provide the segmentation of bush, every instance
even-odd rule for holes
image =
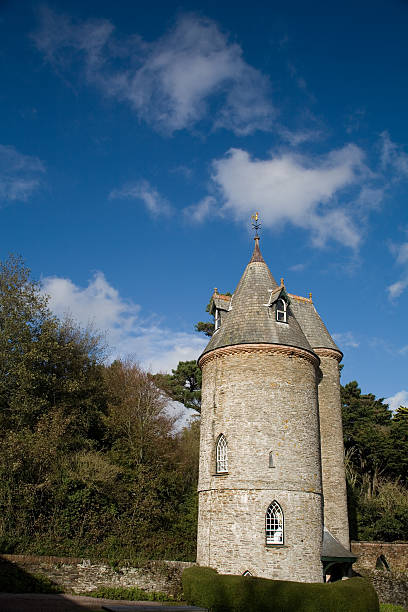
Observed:
[[[157,592],[153,591],[149,592],[137,587],[109,587],[101,586],[96,590],[82,594],[89,597],[113,599],[116,600],[141,601],[160,601],[164,602],[175,600],[170,596],[161,592]]]
[[[355,578],[330,584],[316,584],[282,581],[243,576],[227,575],[219,575],[214,569],[202,567],[192,567],[184,570],[182,577],[184,596],[189,604],[200,606],[207,608],[212,612],[282,612],[350,612],[379,612],[379,604],[377,595],[373,587],[362,578]]]

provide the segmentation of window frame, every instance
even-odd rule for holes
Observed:
[[[275,500],[273,500],[268,507],[265,514],[265,540],[266,546],[280,546],[284,545],[284,515],[281,505]]]
[[[216,468],[216,474],[224,474],[228,473],[228,445],[226,437],[222,432],[217,438],[216,447],[216,454],[215,458]]]
[[[276,301],[276,321],[278,322],[287,323],[287,304],[285,300],[281,297]],[[283,306],[283,309],[279,307],[280,302]],[[282,318],[279,317],[282,316]]]

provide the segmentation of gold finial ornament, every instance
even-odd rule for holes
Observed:
[[[312,300],[312,292],[309,292],[309,299]]]
[[[284,286],[284,279],[283,276],[280,280],[281,286]]]
[[[255,212],[255,214],[251,216],[252,221],[252,225],[255,231],[255,239],[258,238],[259,240],[259,236],[258,231],[261,226],[261,225],[259,222],[259,213],[257,212]]]

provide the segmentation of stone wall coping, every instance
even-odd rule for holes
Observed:
[[[383,541],[356,541],[352,540],[350,544],[361,545],[365,545],[374,547],[379,545],[384,546],[394,546],[399,545],[404,546],[408,546],[408,541],[395,541],[391,542]]]
[[[96,566],[105,565],[109,566],[112,562],[107,559],[100,558],[98,559],[91,559],[84,557],[64,557],[41,555],[13,554],[0,553],[0,558],[10,562],[31,563],[59,564],[68,565],[94,565]],[[141,561],[136,567],[143,567],[147,565],[151,565],[156,563],[163,564],[186,566],[194,565],[194,562],[167,560],[149,560]],[[120,566],[125,566],[127,565],[135,567],[136,565],[132,565],[132,560],[124,560],[119,563]]]

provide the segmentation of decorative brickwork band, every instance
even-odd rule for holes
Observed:
[[[198,364],[201,368],[208,362],[221,357],[241,353],[245,353],[280,354],[290,356],[294,356],[298,358],[304,359],[316,366],[318,366],[321,360],[313,353],[300,348],[281,345],[255,343],[253,344],[242,344],[224,347],[216,349],[205,354],[199,359]],[[333,356],[337,352],[324,349],[327,353],[331,354],[327,356]]]
[[[314,351],[319,357],[328,357],[336,360],[340,363],[344,355],[339,351],[333,350],[334,349],[320,348],[315,348]]]

